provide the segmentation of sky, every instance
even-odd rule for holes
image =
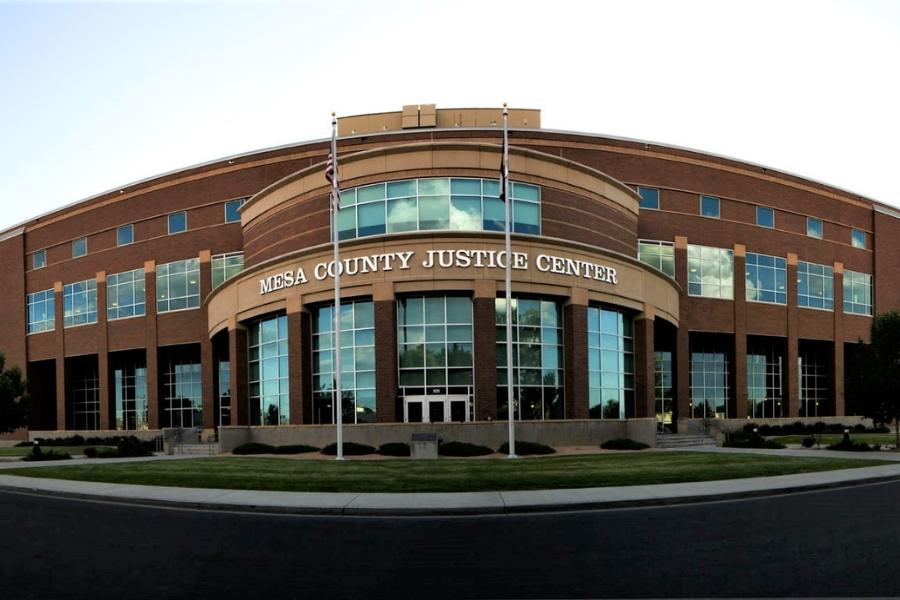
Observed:
[[[501,106],[542,109],[542,127],[636,138],[729,156],[818,180],[900,207],[895,144],[900,135],[900,0],[621,1],[347,0],[280,2],[0,2],[0,230],[78,200],[154,175],[235,154],[330,136],[330,116],[399,110],[403,104],[434,103],[440,108]]]

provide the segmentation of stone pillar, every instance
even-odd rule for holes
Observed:
[[[475,285],[473,303],[473,317],[474,329],[473,333],[474,351],[474,397],[475,419],[479,421],[494,420],[498,418],[497,409],[496,315],[496,282],[492,280],[476,280]]]
[[[734,244],[734,263],[733,268],[734,278],[734,326],[733,349],[733,365],[734,397],[729,408],[729,417],[742,419],[747,417],[747,402],[748,396],[747,373],[746,294],[745,264],[746,258],[746,246],[739,244]]]
[[[54,284],[54,293],[55,313],[54,317],[55,327],[55,357],[56,391],[56,429],[62,431],[67,429],[67,389],[66,380],[65,347],[63,288],[63,283],[57,280]]]
[[[235,318],[230,318],[228,326],[228,334],[232,406],[232,425],[249,425],[247,345],[247,331],[245,327],[236,323]]]
[[[674,241],[675,255],[676,280],[681,288],[679,301],[680,309],[679,325],[676,335],[675,362],[675,415],[673,421],[677,423],[678,419],[692,418],[690,403],[690,346],[688,305],[687,254],[688,238],[683,236],[676,236]]]
[[[111,379],[109,375],[107,316],[107,292],[106,271],[96,273],[97,295],[97,308],[98,318],[97,325],[99,329],[97,344],[99,396],[99,426],[100,430],[115,429],[115,411],[111,400],[110,387]]]
[[[586,290],[579,288],[572,288],[570,297],[563,308],[565,395],[566,419],[589,419],[588,364],[587,341],[587,319],[588,295]]]
[[[213,345],[208,332],[208,308],[205,300],[212,291],[211,250],[202,250],[199,254],[200,297],[204,301],[201,303],[197,335],[200,340],[202,419],[204,429],[212,430],[217,426],[218,420],[215,413],[215,365]]]
[[[376,422],[395,422],[402,421],[402,411],[398,404],[398,365],[397,342],[397,308],[394,292],[393,282],[380,282],[373,285],[374,323],[376,346],[375,376],[376,380]]]
[[[306,403],[312,404],[304,389],[304,377],[310,377],[311,365],[309,358],[304,356],[304,351],[308,349],[310,339],[308,331],[304,337],[304,319],[309,323],[309,315],[303,308],[300,294],[293,294],[288,297],[286,302],[288,335],[289,361],[289,412],[289,424],[297,425],[309,422],[304,415],[309,413],[303,409]]]
[[[149,429],[154,430],[160,428],[160,400],[158,355],[157,316],[155,261],[144,262],[145,286],[146,323],[145,356],[147,375],[147,405]]]
[[[834,337],[832,374],[834,399],[832,408],[834,416],[844,416],[845,412],[844,383],[844,335],[843,312],[843,276],[844,264],[836,261],[833,266],[834,278],[834,289],[833,293],[834,299]]]
[[[787,284],[787,338],[784,375],[787,379],[786,385],[782,385],[787,394],[786,401],[787,405],[785,417],[799,417],[800,411],[799,376],[799,353],[797,287],[797,270],[798,256],[794,253],[788,253],[786,278]]]
[[[644,309],[646,311],[635,317],[634,326],[634,337],[635,349],[634,362],[636,417],[655,417],[656,413],[655,394],[655,341],[654,332],[655,320],[652,309]]]

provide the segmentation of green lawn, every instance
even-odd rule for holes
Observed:
[[[42,451],[46,453],[52,451],[56,453],[69,453],[73,458],[78,457],[83,457],[83,449],[90,446],[42,446]],[[32,452],[32,447],[5,447],[0,449],[0,456],[24,456]],[[93,446],[98,449],[109,448],[115,449],[115,446]]]
[[[685,482],[789,474],[884,464],[883,461],[827,458],[804,458],[734,454],[648,452],[636,453],[530,458],[515,460],[496,459],[417,461],[394,459],[338,462],[334,461],[239,457],[144,462],[125,464],[105,464],[15,469],[15,475],[118,483],[189,487],[294,491],[355,492],[441,492],[569,488]]]
[[[873,444],[877,443],[883,445],[895,446],[896,440],[895,433],[850,433],[851,440]],[[789,435],[770,438],[783,444],[801,444],[802,440],[810,434],[801,434],[799,435]],[[820,438],[822,447],[839,442],[843,439],[843,433],[830,433],[815,437]]]

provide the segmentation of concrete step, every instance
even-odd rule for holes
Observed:
[[[675,448],[705,446],[716,446],[716,441],[715,436],[699,434],[667,434],[656,436],[657,448]]]
[[[176,445],[175,450],[175,454],[190,455],[200,455],[204,456],[211,455],[215,455],[219,453],[219,448],[218,444],[207,444],[184,444]]]

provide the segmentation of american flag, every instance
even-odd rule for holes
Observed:
[[[506,126],[506,121],[504,120],[503,141],[500,168],[500,190],[499,192],[500,200],[504,202],[506,201],[506,191],[509,174],[508,159],[508,136]],[[506,117],[506,109],[504,105],[504,118]]]
[[[329,153],[326,165],[325,174],[326,179],[332,186],[332,210],[340,210],[340,201],[338,185],[337,170],[336,163],[333,154]]]

